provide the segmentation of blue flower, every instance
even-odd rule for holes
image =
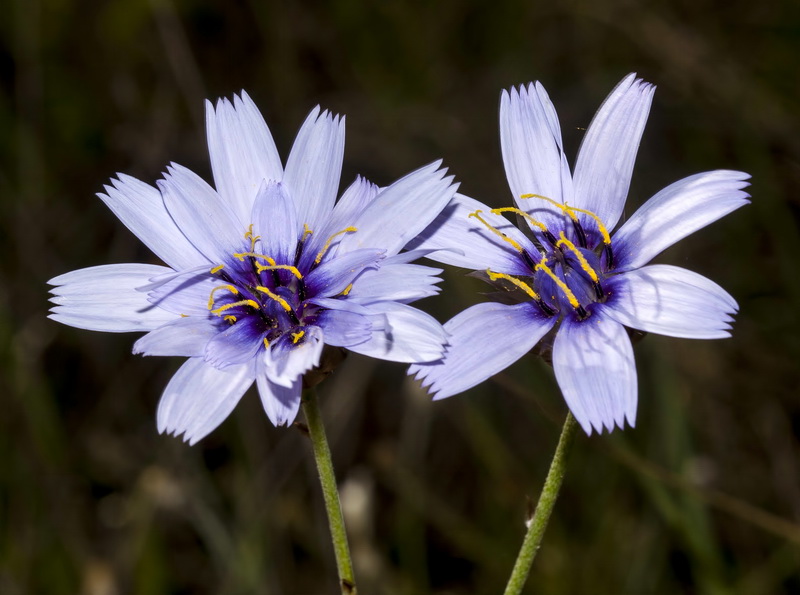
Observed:
[[[79,328],[112,332],[150,331],[135,343],[134,353],[189,357],[166,387],[158,408],[158,428],[194,443],[219,426],[254,380],[269,419],[276,425],[292,423],[298,412],[303,374],[318,364],[324,343],[371,356],[406,363],[440,359],[447,336],[434,318],[406,304],[437,292],[438,270],[410,263],[420,252],[399,253],[406,243],[427,226],[453,196],[456,188],[438,162],[419,169],[382,190],[359,176],[336,203],[344,146],[344,119],[315,108],[302,125],[284,169],[268,127],[252,100],[245,94],[207,106],[208,145],[216,190],[188,169],[172,163],[157,189],[121,173],[99,196],[134,234],[168,265],[116,264],[78,270],[54,278],[52,319]]]
[[[666,265],[645,265],[667,247],[747,203],[747,173],[716,170],[691,176],[660,190],[610,236],[623,211],[637,151],[655,88],[630,74],[618,84],[600,108],[586,132],[573,174],[564,155],[557,113],[540,83],[502,93],[500,113],[501,144],[505,168],[516,207],[495,209],[459,194],[412,246],[417,249],[440,250],[429,257],[445,263],[480,271],[483,278],[509,291],[504,298],[518,297],[516,304],[484,303],[469,308],[445,324],[451,343],[442,361],[413,365],[410,369],[439,400],[477,385],[519,359],[553,331],[552,359],[556,378],[571,411],[587,433],[636,423],[637,381],[631,343],[625,327],[677,337],[705,339],[726,337],[737,305],[733,298],[713,281],[685,269]],[[511,212],[527,224],[524,234],[502,215]]]

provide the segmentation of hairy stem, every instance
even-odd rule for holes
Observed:
[[[337,566],[342,595],[353,595],[357,593],[348,542],[333,467],[330,450],[326,436],[315,389],[306,390],[302,399],[302,406],[312,444],[315,460],[319,474],[328,519]]]
[[[522,591],[528,578],[529,572],[541,542],[558,495],[566,469],[566,461],[574,436],[577,424],[572,414],[568,412],[561,434],[544,486],[510,577],[504,595],[519,595]]]

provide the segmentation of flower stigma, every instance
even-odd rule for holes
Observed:
[[[525,251],[520,244],[496,228],[491,225],[481,216],[483,212],[482,210],[477,210],[467,216],[476,219],[491,231],[512,246],[515,250],[521,254],[525,254]]]
[[[333,234],[329,237],[324,245],[317,255],[314,261],[315,264],[320,264],[321,261],[325,254],[329,249],[331,245],[335,238],[341,235],[348,233],[353,233],[357,231],[357,228],[351,226],[337,232]],[[305,238],[305,231],[304,236]]]

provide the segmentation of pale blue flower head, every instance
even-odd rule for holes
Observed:
[[[267,125],[251,99],[245,94],[207,106],[208,145],[216,190],[188,169],[172,163],[157,188],[121,174],[99,196],[127,227],[169,266],[117,264],[78,270],[52,279],[52,319],[79,328],[112,332],[149,331],[133,346],[136,354],[189,357],[165,389],[158,408],[158,427],[194,443],[222,423],[254,380],[269,419],[276,425],[292,423],[299,408],[303,375],[319,364],[324,343],[387,360],[410,363],[437,360],[443,355],[446,333],[432,317],[406,304],[437,292],[438,270],[409,263],[423,253],[399,251],[435,218],[455,193],[456,187],[437,161],[381,189],[359,176],[336,203],[344,146],[344,118],[314,109],[301,127],[284,169]]]
[[[501,144],[506,173],[516,206],[496,209],[459,194],[413,245],[418,249],[438,250],[428,256],[442,262],[479,271],[488,280],[519,296],[518,304],[484,303],[466,309],[444,325],[451,336],[446,356],[437,362],[410,367],[438,400],[462,392],[509,366],[554,332],[552,360],[556,378],[571,411],[587,433],[636,423],[637,382],[631,342],[625,327],[677,337],[705,339],[726,337],[737,305],[733,298],[713,281],[687,270],[669,265],[645,265],[667,247],[747,203],[747,173],[720,170],[690,176],[658,192],[612,234],[622,215],[638,146],[650,108],[654,87],[631,74],[622,80],[603,103],[587,130],[572,173],[564,154],[558,117],[542,85],[538,82],[502,93],[500,112]],[[502,214],[514,213],[526,232],[512,225]]]

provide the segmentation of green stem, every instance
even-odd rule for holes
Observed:
[[[353,569],[349,548],[336,482],[330,451],[315,390],[313,388],[305,391],[302,400],[302,405],[312,444],[314,456],[319,474],[335,554],[342,595],[356,595],[356,590]]]
[[[542,492],[507,585],[504,595],[518,595],[522,592],[528,577],[530,569],[542,539],[557,498],[566,469],[566,461],[574,436],[577,424],[572,414],[568,412],[561,434]]]

